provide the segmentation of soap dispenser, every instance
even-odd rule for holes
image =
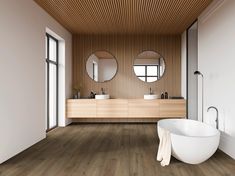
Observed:
[[[167,99],[168,99],[168,92],[165,92],[165,94],[164,98]]]
[[[161,99],[164,99],[164,93],[162,91],[161,95]]]

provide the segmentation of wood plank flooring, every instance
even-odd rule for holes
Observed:
[[[207,161],[199,165],[189,165],[172,158],[171,163],[168,167],[161,167],[159,162],[155,161],[158,141],[156,131],[156,125],[150,124],[84,124],[80,125],[76,124],[63,128],[58,128],[48,133],[48,137],[20,154],[0,165],[0,176],[235,176],[235,161],[220,151]]]

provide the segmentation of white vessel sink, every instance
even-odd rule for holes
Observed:
[[[157,99],[159,97],[155,94],[146,94],[148,95],[144,95],[144,99],[150,100],[155,99]]]
[[[102,95],[95,95],[95,99],[110,99],[110,95],[106,94]]]

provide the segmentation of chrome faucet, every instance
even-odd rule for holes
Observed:
[[[150,89],[148,90],[150,90],[149,94],[152,95],[153,93],[151,86]]]
[[[219,113],[217,108],[213,106],[209,106],[211,107],[208,107],[207,111],[208,113],[210,109],[215,109],[216,111],[216,121],[215,119],[216,123],[216,128],[219,129],[219,121],[218,117]]]
[[[101,88],[101,94],[104,95],[105,95],[105,93],[104,88]]]

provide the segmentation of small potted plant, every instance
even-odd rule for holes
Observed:
[[[82,87],[80,83],[80,85],[76,84],[73,86],[73,92],[75,100],[76,99],[80,99],[80,97],[81,87]]]

